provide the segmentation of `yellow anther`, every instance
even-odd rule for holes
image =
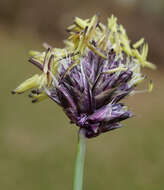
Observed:
[[[144,44],[143,46],[142,53],[141,55],[143,60],[146,60],[147,59],[148,51],[148,44]]]
[[[131,86],[132,85],[137,85],[141,83],[145,78],[146,77],[136,76],[130,81]]]
[[[143,63],[146,65],[144,66],[154,70],[157,68],[156,65],[153,64],[153,63],[146,61]]]
[[[29,50],[29,55],[32,57],[39,56],[43,53],[39,53],[41,52],[31,50],[30,52]]]
[[[139,47],[144,43],[144,38],[141,38],[141,39],[134,44],[133,43],[133,48],[137,49]]]
[[[84,29],[88,24],[86,21],[78,17],[75,17],[74,21],[76,25],[77,25],[81,28]]]
[[[47,94],[45,92],[41,92],[43,93],[37,94],[32,95],[33,100],[32,101],[33,103],[37,103],[42,101],[48,98]]]
[[[90,40],[92,38],[95,31],[96,30],[96,26],[98,22],[98,16],[96,15],[94,15],[91,20],[88,26],[88,27],[85,37],[86,35],[86,38]]]
[[[113,14],[109,19],[108,17],[108,28],[113,32],[117,32],[117,19],[116,16],[115,18]]]
[[[40,75],[39,81],[38,79],[39,84],[38,88],[41,88],[39,89],[44,88],[42,87],[47,85],[47,74],[43,73],[44,74]]]
[[[14,93],[22,93],[28,90],[38,87],[40,78],[41,77],[37,74],[32,77],[26,80],[17,87],[13,92]]]
[[[119,67],[117,68],[111,69],[104,72],[103,73],[107,74],[111,74],[116,72],[125,71],[128,69],[124,67]]]
[[[152,81],[149,82],[148,92],[152,92],[154,86]]]
[[[127,37],[126,36],[126,35],[121,34],[119,35],[120,39],[120,43],[122,46],[123,51],[126,53],[127,53],[127,55],[131,56],[132,55],[132,51],[130,47],[130,43]]]
[[[95,47],[89,43],[88,44],[89,49],[90,49],[95,53],[101,57],[105,59],[107,59],[107,56]]]
[[[67,29],[68,32],[72,31],[76,26],[75,24],[68,26]]]

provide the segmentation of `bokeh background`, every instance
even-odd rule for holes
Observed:
[[[100,136],[94,139],[87,140],[87,152],[84,183],[84,190],[105,190],[109,189],[116,190],[139,190],[164,190],[164,184],[164,91],[164,68],[163,64],[164,56],[163,46],[164,42],[164,0],[97,0],[91,1],[85,0],[81,1],[73,0],[66,1],[48,0],[44,1],[38,0],[0,0],[0,87],[1,91],[0,98],[0,189],[7,190],[67,190],[72,189],[72,179],[76,149],[77,139],[77,128],[69,123],[67,118],[58,106],[50,100],[37,104],[31,104],[29,99],[25,95],[17,96],[12,96],[10,91],[25,79],[39,71],[28,62],[28,53],[30,49],[39,50],[43,50],[42,43],[47,42],[52,45],[58,47],[62,47],[62,40],[66,38],[65,28],[72,23],[74,15],[84,18],[88,18],[99,11],[102,21],[106,22],[107,17],[113,14],[117,16],[119,20],[125,27],[129,36],[133,42],[144,36],[149,45],[149,60],[157,64],[159,70],[155,71],[144,70],[153,80],[155,87],[152,93],[139,94],[128,98],[127,102],[131,110],[135,113],[135,117],[123,123],[126,127]]]

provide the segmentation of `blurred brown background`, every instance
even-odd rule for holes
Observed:
[[[155,71],[144,70],[154,81],[155,87],[153,93],[140,94],[130,97],[126,101],[130,108],[137,116],[125,122],[124,121],[125,128],[102,135],[97,138],[87,141],[87,153],[84,184],[84,189],[104,190],[108,189],[117,190],[123,189],[130,190],[163,190],[164,188],[164,125],[163,109],[164,105],[164,78],[163,74],[164,70],[163,64],[164,56],[163,48],[164,40],[164,0],[106,0],[102,1],[98,0],[90,1],[85,0],[81,1],[73,0],[67,1],[59,0],[61,1],[49,0],[45,1],[37,0],[0,0],[0,56],[1,60],[0,69],[1,88],[0,111],[0,189],[7,190],[58,190],[71,189],[77,139],[77,128],[69,124],[68,120],[64,114],[58,106],[49,100],[35,105],[31,104],[29,100],[26,96],[11,96],[10,91],[18,85],[22,81],[38,71],[38,70],[28,63],[28,51],[32,49],[37,50],[42,50],[42,43],[46,41],[53,46],[62,47],[62,40],[66,38],[65,28],[73,22],[73,17],[78,16],[83,18],[87,18],[98,12],[101,16],[101,20],[105,23],[108,16],[112,14],[118,17],[119,23],[123,24],[132,42],[133,42],[144,36],[149,45],[149,60],[157,64],[159,70]]]

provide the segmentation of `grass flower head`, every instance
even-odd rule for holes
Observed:
[[[132,45],[123,26],[117,23],[117,18],[112,15],[107,21],[106,25],[101,23],[98,15],[94,15],[92,18],[84,20],[75,16],[74,24],[67,28],[69,35],[68,39],[64,40],[65,46],[63,49],[55,48],[48,46],[44,52],[38,52],[32,51],[31,53],[32,57],[28,60],[41,70],[41,75],[37,74],[28,79],[17,87],[13,92],[19,94],[24,92],[30,89],[30,93],[29,97],[32,98],[32,102],[38,102],[43,100],[49,98],[61,106],[71,122],[86,130],[86,137],[90,138],[111,130],[119,128],[122,126],[120,122],[132,116],[132,114],[124,104],[119,102],[124,98],[130,94],[134,94],[136,86],[142,82],[145,78],[141,72],[141,68],[144,67],[155,69],[155,65],[147,61],[148,49],[148,45],[144,43],[144,38]],[[148,90],[151,91],[152,87],[151,81]]]

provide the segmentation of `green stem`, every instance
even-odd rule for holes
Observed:
[[[85,129],[81,128],[79,131],[78,138],[78,145],[76,161],[75,166],[74,180],[73,185],[73,190],[82,190],[83,184],[83,174],[85,159],[85,151],[86,147],[85,138]]]

